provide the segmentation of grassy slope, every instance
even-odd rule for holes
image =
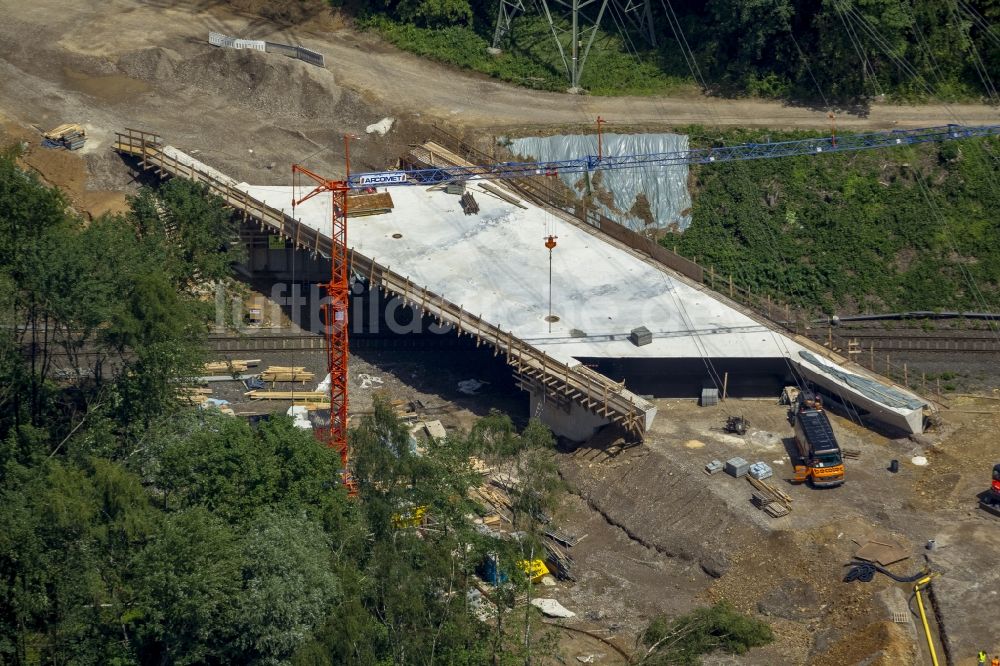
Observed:
[[[992,139],[818,157],[810,156],[695,167],[693,224],[684,235],[662,240],[667,247],[677,246],[682,253],[760,292],[832,312],[909,309],[1000,309],[1000,159],[1000,141]],[[760,133],[737,131],[707,135],[704,130],[692,129],[692,145],[764,140]],[[770,133],[771,141],[794,137]]]
[[[543,90],[565,90],[568,86],[567,74],[547,24],[539,16],[523,16],[515,21],[510,44],[500,56],[491,56],[485,52],[490,42],[470,28],[458,26],[432,30],[392,21],[384,16],[375,16],[362,23],[398,47],[424,57],[470,69],[516,84]],[[689,81],[665,74],[657,64],[655,53],[650,52],[633,55],[618,38],[601,31],[596,38],[588,57],[581,83],[585,89],[596,95],[641,95],[664,94],[695,89]]]

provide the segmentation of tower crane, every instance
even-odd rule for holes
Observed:
[[[330,423],[328,428],[317,430],[317,436],[340,454],[343,479],[350,492],[356,492],[348,470],[347,414],[348,402],[348,309],[349,287],[347,239],[348,192],[379,187],[435,185],[455,181],[501,180],[540,175],[579,174],[601,171],[753,160],[795,156],[851,152],[1000,135],[1000,125],[977,126],[951,125],[914,129],[907,129],[776,142],[755,143],[678,151],[620,155],[604,155],[601,129],[605,121],[599,117],[597,125],[599,150],[597,155],[588,155],[566,160],[529,162],[504,162],[486,165],[464,166],[435,166],[430,168],[356,173],[350,173],[350,136],[345,136],[346,174],[342,180],[328,179],[297,164],[292,166],[293,182],[300,176],[313,180],[315,187],[300,198],[296,198],[293,190],[292,209],[309,199],[328,192],[332,196],[331,257],[331,281],[325,285],[330,301],[324,307],[324,323],[330,379]]]

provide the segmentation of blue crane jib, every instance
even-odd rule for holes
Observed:
[[[487,165],[465,166],[438,166],[427,168],[350,174],[346,182],[352,190],[383,186],[432,185],[454,181],[492,180],[530,176],[583,173],[594,171],[752,160],[802,155],[845,152],[1000,135],[1000,125],[980,126],[946,125],[938,127],[900,130],[765,143],[756,143],[668,152],[624,155],[589,155],[567,160],[540,162],[506,162]]]

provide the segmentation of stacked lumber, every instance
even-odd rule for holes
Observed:
[[[277,391],[254,390],[244,393],[244,396],[254,400],[289,400],[306,402],[311,403],[324,403],[329,406],[329,397],[327,393],[316,391]]]
[[[860,458],[861,452],[859,449],[852,449],[842,448],[841,450],[842,456],[846,459],[856,459]]]
[[[305,366],[269,366],[266,370],[262,371],[259,376],[261,380],[268,382],[290,381],[303,383],[313,381],[315,377],[314,373],[305,370]]]
[[[745,477],[757,492],[752,492],[752,500],[755,506],[769,515],[776,518],[787,515],[790,511],[792,499],[787,493],[764,480],[756,479],[748,475]]]
[[[482,520],[483,524],[494,529],[499,529],[500,526],[503,520],[499,514],[494,513],[483,517]]]
[[[183,403],[191,405],[201,405],[206,397],[212,394],[212,389],[208,388],[190,387],[182,387],[177,389],[177,396]]]
[[[508,496],[504,493],[494,488],[491,488],[487,483],[475,488],[470,489],[471,498],[493,508],[494,511],[505,520],[509,522],[512,516],[512,506]]]
[[[257,365],[261,359],[232,359],[234,360],[213,361],[204,364],[203,369],[206,374],[235,373],[241,374],[247,372],[248,368]]]
[[[391,196],[387,191],[380,193],[370,193],[350,194],[347,201],[349,214],[353,217],[382,214],[391,212],[394,206],[394,203]]]
[[[86,138],[86,131],[80,124],[63,124],[43,134],[46,140],[57,146],[61,145],[69,150],[76,150],[80,148],[85,144]]]

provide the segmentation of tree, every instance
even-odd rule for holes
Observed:
[[[700,663],[700,656],[717,650],[734,654],[743,654],[753,647],[765,645],[773,640],[773,633],[765,623],[738,613],[728,602],[722,601],[710,607],[698,609],[671,621],[662,616],[653,620],[639,639],[648,648],[638,663],[650,666],[693,665]]]
[[[137,556],[135,568],[135,605],[125,616],[141,643],[140,656],[143,662],[176,664],[233,663],[239,660],[241,616],[240,598],[243,580],[239,537],[235,530],[203,508],[197,507],[167,517],[160,533]]]
[[[330,538],[318,523],[295,513],[272,510],[266,510],[258,514],[242,535],[243,552],[242,571],[243,590],[238,597],[239,621],[237,644],[242,652],[239,660],[244,663],[273,664],[286,663],[295,651],[308,640],[334,604],[340,598]]]

